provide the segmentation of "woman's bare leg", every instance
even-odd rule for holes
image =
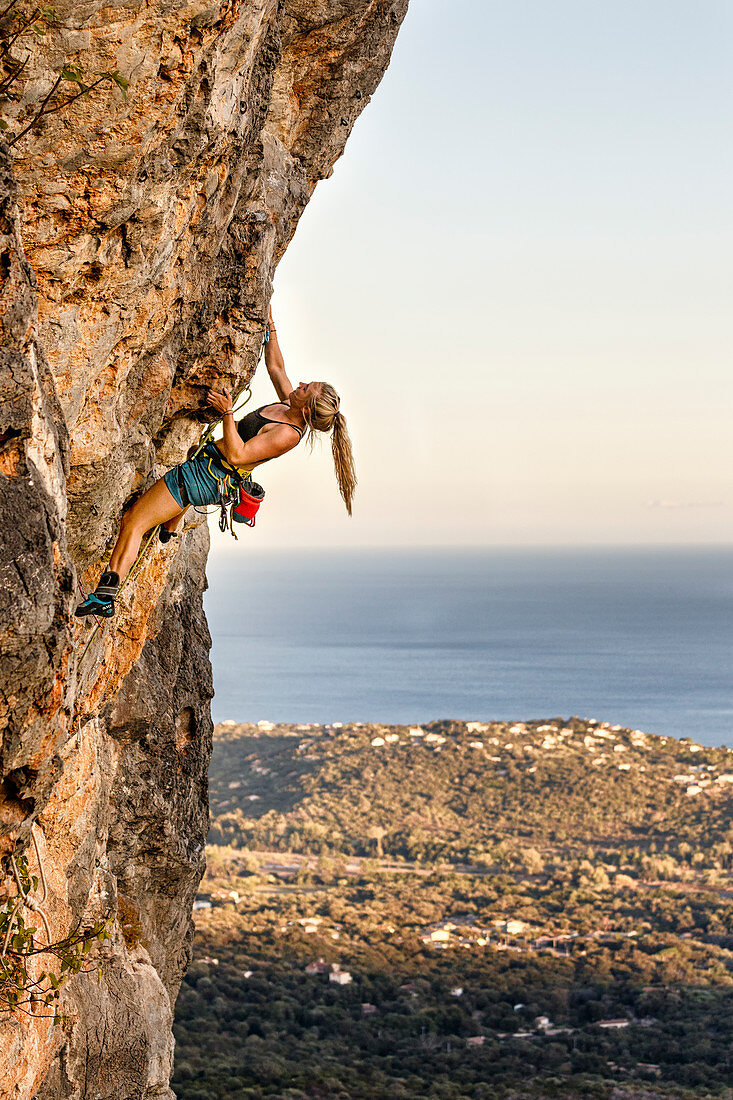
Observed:
[[[126,576],[138,553],[142,539],[145,533],[154,527],[180,517],[184,511],[175,499],[162,478],[145,493],[136,502],[122,517],[120,533],[108,566],[108,570],[118,574],[121,582]]]
[[[179,528],[187,510],[185,508],[171,519],[161,524],[162,527],[171,534],[175,533]]]

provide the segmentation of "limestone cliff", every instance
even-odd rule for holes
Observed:
[[[191,904],[202,869],[208,819],[206,774],[211,744],[209,638],[201,604],[208,544],[206,526],[194,515],[180,544],[151,546],[120,598],[118,617],[97,631],[71,616],[80,583],[95,579],[109,552],[121,510],[130,497],[182,458],[201,430],[203,396],[208,385],[228,382],[237,393],[255,370],[275,268],[318,181],[327,176],[385,69],[408,0],[121,0],[60,0],[50,33],[28,39],[28,62],[3,115],[16,134],[40,104],[63,66],[82,65],[84,72],[117,71],[130,83],[126,99],[111,81],[51,115],[0,157],[0,420],[2,661],[0,665],[0,851],[3,875],[11,870],[11,855],[27,852],[30,872],[37,873],[36,844],[48,879],[44,908],[54,940],[109,914],[111,937],[101,948],[102,973],[73,976],[64,987],[62,1024],[18,1013],[0,1019],[0,1096],[17,1099],[173,1097],[168,1084],[172,1056],[171,1009],[190,952]],[[16,890],[9,872],[0,886],[0,909]],[[52,965],[46,955],[30,965]]]

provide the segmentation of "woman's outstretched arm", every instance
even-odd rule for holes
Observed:
[[[293,389],[292,384],[285,371],[284,360],[278,343],[277,334],[272,315],[272,310],[270,306],[268,313],[269,338],[265,346],[265,365],[276,392],[281,401],[286,402]]]

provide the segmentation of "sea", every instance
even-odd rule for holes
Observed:
[[[205,606],[212,635],[215,696],[212,706],[214,721],[306,723],[361,722],[393,724],[422,723],[437,719],[514,720],[580,716],[658,734],[691,738],[705,745],[733,745],[733,555],[731,548],[378,550],[257,551],[240,539],[233,549],[211,551]]]

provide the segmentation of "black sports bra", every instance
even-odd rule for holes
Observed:
[[[279,424],[294,429],[298,434],[300,439],[303,435],[303,431],[293,424],[283,421],[273,419],[262,415],[262,409],[269,406],[266,405],[250,412],[243,417],[237,424],[237,429],[240,436],[245,443],[258,434],[262,427],[267,423],[272,423]]]

